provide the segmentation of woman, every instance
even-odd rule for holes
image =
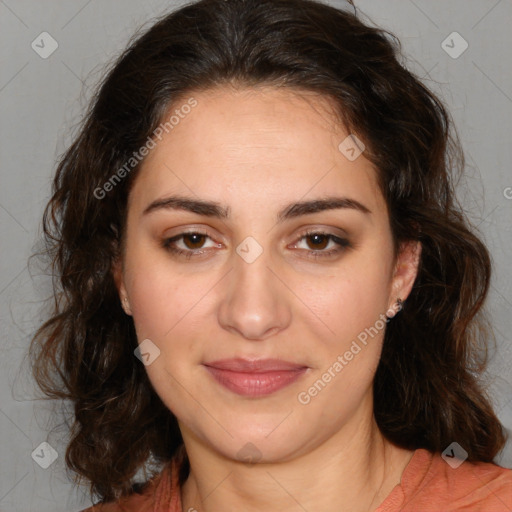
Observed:
[[[489,286],[490,262],[487,250],[469,226],[453,195],[452,178],[462,163],[460,149],[450,135],[449,118],[441,103],[399,62],[393,36],[364,24],[353,14],[308,0],[203,0],[180,9],[159,21],[124,53],[101,85],[81,132],[60,163],[43,223],[58,282],[55,315],[37,332],[32,349],[36,379],[49,396],[73,400],[76,420],[66,455],[67,465],[90,484],[91,494],[102,502],[88,511],[274,511],[511,510],[512,472],[491,463],[505,443],[504,431],[482,389],[477,351],[487,337],[480,310]]]

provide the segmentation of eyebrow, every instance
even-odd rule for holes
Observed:
[[[325,198],[298,202],[288,205],[278,213],[277,218],[278,223],[305,215],[329,210],[340,209],[350,209],[359,211],[365,214],[372,214],[371,210],[358,201],[350,198],[342,197],[329,197]],[[218,202],[210,201],[198,200],[180,196],[170,196],[153,201],[143,210],[143,215],[160,210],[179,210],[191,212],[203,216],[221,219],[228,219],[230,215],[230,208],[221,206]]]

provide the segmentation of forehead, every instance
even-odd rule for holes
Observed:
[[[238,152],[243,151],[241,158],[245,155],[250,156],[251,151],[267,154],[267,158],[277,157],[273,154],[278,151],[309,149],[321,138],[324,143],[326,136],[339,137],[332,101],[327,98],[311,92],[269,87],[234,89],[230,87],[220,87],[202,92],[192,95],[199,105],[182,120],[173,132],[176,144],[189,143],[192,129],[197,139],[197,143],[210,150],[218,149],[234,157]],[[171,115],[185,101],[185,99],[174,103],[170,110]]]
[[[362,154],[351,162],[338,148],[349,135],[337,119],[331,100],[317,94],[281,88],[254,88],[237,90],[230,87],[219,88],[193,93],[175,102],[164,117],[164,123],[173,115],[173,128],[163,135],[144,161],[131,194],[142,203],[148,202],[165,193],[186,193],[224,202],[228,199],[240,201],[241,206],[249,200],[268,208],[270,201],[274,201],[277,209],[280,203],[295,200],[311,193],[316,196],[338,192],[346,196],[358,196],[366,201],[371,209],[382,207],[383,199],[378,188],[376,172],[372,164]],[[197,104],[191,109],[182,107],[190,103],[191,97]],[[241,202],[240,193],[245,197]]]

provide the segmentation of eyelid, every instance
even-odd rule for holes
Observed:
[[[294,235],[294,239],[296,240],[308,235],[320,234],[331,235],[331,236],[344,239],[345,238],[350,238],[351,236],[347,231],[340,228],[330,226],[318,225],[309,225],[299,230],[299,234]]]
[[[304,239],[316,235],[327,237],[329,246],[331,242],[335,244],[335,247],[328,250],[324,249],[298,249],[306,258],[317,259],[323,258],[327,259],[339,256],[347,250],[353,247],[352,243],[346,236],[345,231],[341,237],[332,232],[332,228],[326,229],[318,227],[308,227],[299,235],[295,236],[293,248]],[[173,236],[164,238],[161,242],[162,247],[177,258],[183,258],[190,259],[194,257],[200,258],[209,253],[215,247],[210,247],[194,249],[182,249],[173,245],[178,241],[187,235],[194,234],[206,237],[216,244],[217,249],[220,245],[205,229],[192,227]]]
[[[178,226],[172,230],[172,232],[172,234],[165,234],[171,230],[167,230],[162,236],[162,239],[167,240],[180,238],[182,236],[193,234],[197,234],[202,235],[211,239],[217,242],[218,239],[222,239],[222,237],[218,235],[213,233],[205,227],[197,226],[182,227]]]
[[[328,246],[331,242],[335,244],[335,247],[328,250],[324,249],[298,249],[306,253],[306,257],[315,258],[319,258],[326,257],[324,258],[333,257],[339,255],[346,250],[353,247],[352,244],[346,236],[338,236],[328,230],[316,229],[308,229],[307,231],[298,236],[292,246],[296,248],[299,243],[306,238],[318,235],[326,237],[328,240]]]
[[[188,235],[198,235],[203,236],[213,242],[217,247],[221,244],[207,232],[204,230],[195,228],[190,230],[182,231],[172,236],[164,237],[162,241],[163,245],[168,248],[170,247],[171,243],[175,243],[181,240]],[[212,248],[213,247],[208,247],[194,250],[188,249],[185,250],[177,248],[176,247],[177,251],[189,252],[191,254],[203,252]]]

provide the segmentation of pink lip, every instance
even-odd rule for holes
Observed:
[[[203,364],[218,382],[228,389],[242,396],[258,397],[271,394],[289,385],[303,375],[308,368],[306,366],[275,359],[256,360],[234,359],[226,359]]]

